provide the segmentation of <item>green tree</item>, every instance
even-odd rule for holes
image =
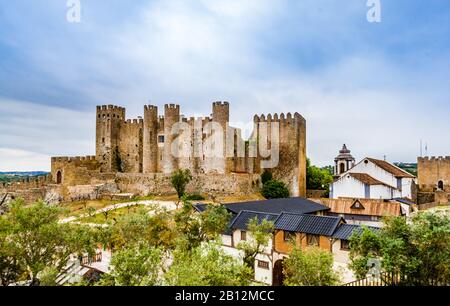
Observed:
[[[8,224],[5,222],[5,218],[0,218],[0,286],[7,286],[12,283],[16,281],[20,278],[21,274],[25,272],[24,267],[21,263],[19,257],[19,251],[16,247],[15,243],[11,239],[9,232]]]
[[[295,246],[289,257],[284,260],[284,265],[283,272],[285,276],[284,284],[288,286],[333,286],[339,284],[339,276],[333,269],[333,257],[331,253],[316,247],[309,247],[303,250]]]
[[[176,286],[245,286],[249,285],[252,279],[252,271],[248,267],[244,265],[237,259],[225,254],[220,245],[216,242],[208,242],[194,248],[190,251],[186,252],[183,246],[174,253],[174,260],[168,271],[164,277],[167,285]]]
[[[118,217],[115,223],[109,223],[109,227],[104,230],[104,243],[114,250],[119,250],[124,247],[135,244],[145,242],[148,246],[152,246],[164,249],[168,249],[172,247],[175,234],[171,226],[172,218],[171,213],[165,210],[154,208],[151,214],[142,207],[135,212]]]
[[[257,216],[249,221],[247,226],[250,238],[246,241],[241,241],[236,247],[244,252],[244,263],[253,270],[254,269],[255,259],[258,253],[261,253],[268,244],[273,234],[274,230],[274,222],[264,219],[259,223]]]
[[[62,211],[57,207],[49,206],[41,202],[28,206],[24,205],[23,201],[17,201],[12,204],[10,212],[3,217],[2,223],[9,228],[4,237],[5,240],[11,242],[10,247],[13,251],[12,257],[16,259],[25,272],[25,278],[20,280],[30,280],[33,286],[39,284],[38,274],[46,269],[53,269],[61,272],[72,254],[77,254],[81,255],[85,253],[93,254],[95,250],[98,236],[95,231],[86,226],[63,223],[58,222]]]
[[[112,271],[109,278],[114,286],[152,286],[159,285],[161,281],[159,276],[162,270],[162,266],[164,255],[161,249],[150,246],[144,242],[140,244],[136,244],[115,252],[111,260],[111,267]]]
[[[178,170],[173,172],[171,176],[171,183],[177,193],[178,198],[180,201],[185,194],[186,187],[192,179],[192,177],[191,173],[189,169],[180,169]]]
[[[368,263],[372,260],[380,258],[381,254],[380,252],[381,248],[381,240],[379,234],[370,230],[364,226],[362,232],[358,234],[354,233],[350,240],[350,259],[349,268],[354,271],[355,275],[359,278],[365,278],[369,270]]]
[[[307,159],[307,166],[306,177],[307,189],[316,190],[327,190],[329,189],[329,185],[333,182],[333,177],[332,175],[327,168],[322,169],[315,166],[312,166],[310,161],[311,160]]]
[[[273,176],[271,172],[267,170],[266,170],[262,173],[261,177],[261,181],[263,185],[268,182],[272,180],[273,180]]]
[[[261,193],[266,199],[287,198],[290,194],[288,189],[284,183],[280,181],[275,180],[271,180],[271,181],[266,182],[263,186]]]
[[[396,274],[402,277],[404,284],[412,285],[417,284],[425,285],[433,283],[450,284],[450,219],[444,214],[426,212],[415,215],[410,221],[403,217],[389,217],[384,220],[385,225],[378,235],[368,234],[367,230],[360,235],[354,235],[351,239],[350,245],[351,249],[351,268],[361,277],[368,272],[369,260],[373,258],[380,260],[382,269],[387,272]]]
[[[195,210],[191,202],[187,201],[184,201],[182,209],[176,213],[174,217],[179,243],[184,244],[187,250],[197,247],[203,242],[214,239],[226,230],[231,216],[223,205],[208,205],[207,209],[199,214]]]

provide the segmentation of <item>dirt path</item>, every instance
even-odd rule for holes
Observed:
[[[161,208],[165,208],[168,210],[176,210],[176,203],[173,201],[171,201],[145,200],[147,201],[139,201],[131,202],[116,204],[111,205],[97,210],[90,215],[96,215],[108,211],[110,211],[126,207],[130,207],[139,205],[148,206],[156,206]],[[73,216],[60,220],[61,223],[75,222],[76,220],[89,217],[88,213],[77,216]]]

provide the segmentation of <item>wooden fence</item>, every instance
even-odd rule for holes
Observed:
[[[450,282],[446,282],[429,279],[425,282],[420,280],[405,277],[397,273],[393,273],[383,272],[377,277],[370,277],[354,281],[343,285],[344,286],[446,286],[450,285]]]

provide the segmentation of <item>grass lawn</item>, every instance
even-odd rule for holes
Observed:
[[[252,194],[241,196],[232,196],[222,197],[218,197],[216,201],[218,201],[222,203],[234,203],[241,202],[252,201],[265,200],[265,199],[261,194],[257,193],[258,194],[254,193],[256,194]]]
[[[112,221],[117,218],[121,216],[139,211],[141,209],[148,211],[152,208],[151,207],[143,205],[137,205],[129,207],[125,207],[113,210],[110,210],[107,215],[107,220],[104,213],[98,213],[92,216],[93,217],[88,217],[77,220],[78,221],[84,223],[104,224],[108,221]]]

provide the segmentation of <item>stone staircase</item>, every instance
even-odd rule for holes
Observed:
[[[85,274],[89,271],[89,268],[85,267],[81,265],[79,260],[71,260],[73,261],[69,261],[67,265],[61,273],[57,276],[56,281],[57,285],[62,286],[66,284],[72,284],[80,282]]]

